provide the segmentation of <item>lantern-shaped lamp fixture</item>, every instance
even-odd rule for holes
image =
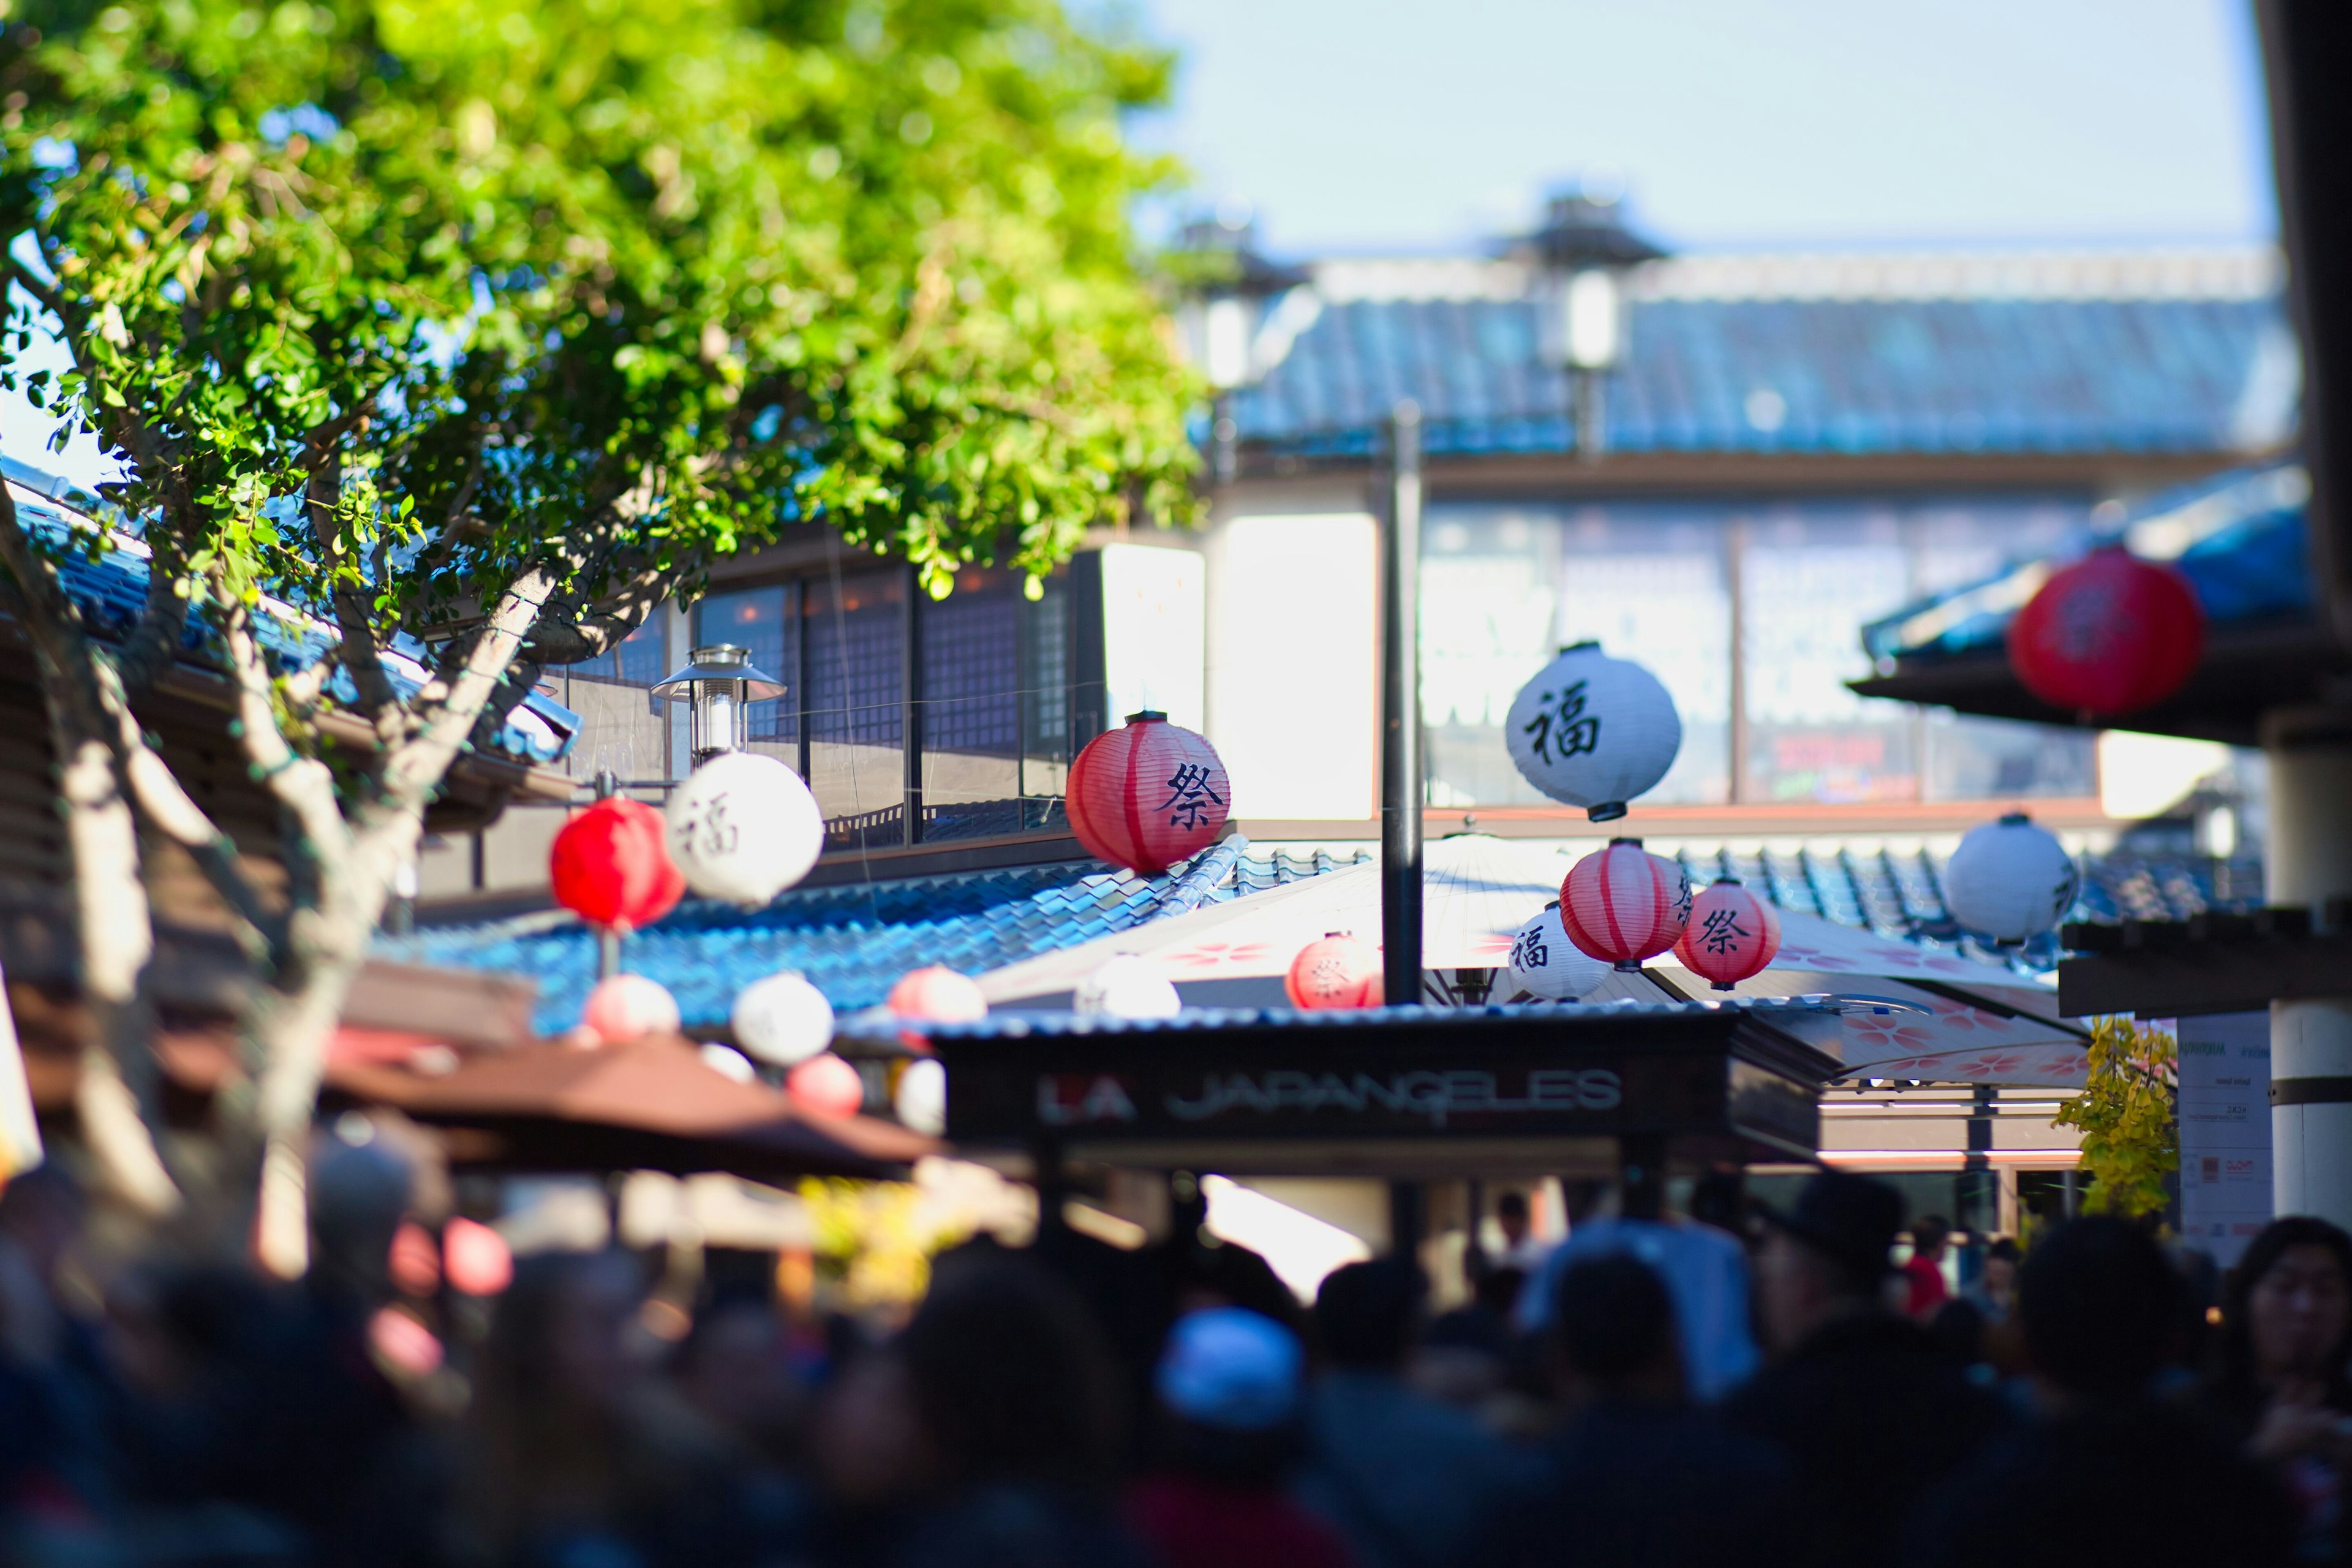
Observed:
[[[1969,832],[1945,866],[1942,889],[1945,905],[1959,927],[2004,946],[2019,944],[2057,926],[2075,902],[2081,888],[2080,869],[2057,838],[2021,813],[2012,813]]]
[[[1780,926],[1775,908],[1731,878],[1717,880],[1695,897],[1685,931],[1673,951],[1685,968],[1708,981],[1714,990],[1727,991],[1767,968],[1780,946]]]
[[[1645,851],[1637,838],[1618,838],[1576,863],[1562,884],[1560,906],[1563,930],[1578,949],[1622,971],[1637,971],[1644,960],[1668,951],[1683,935],[1693,904],[1687,876],[1678,862]]]
[[[692,758],[697,764],[716,754],[737,750],[742,739],[742,709],[748,704],[776,700],[785,692],[784,683],[751,666],[746,648],[731,644],[716,644],[691,649],[689,664],[649,689],[655,698],[689,703]]]

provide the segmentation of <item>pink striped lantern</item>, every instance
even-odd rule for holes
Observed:
[[[1762,972],[1777,954],[1780,941],[1780,925],[1774,907],[1745,888],[1737,879],[1721,879],[1699,893],[1693,901],[1686,927],[1673,951],[1684,968],[1709,981],[1714,990],[1733,991],[1737,983]]]
[[[1577,862],[1561,886],[1560,910],[1563,929],[1575,947],[1588,955],[1609,961],[1620,971],[1637,971],[1644,960],[1670,950],[1683,933],[1692,908],[1692,894],[1686,876],[1678,862],[1644,851],[1639,838],[1615,838],[1602,849]]]
[[[1129,716],[1125,727],[1098,735],[1083,749],[1070,767],[1066,792],[1066,808],[1075,835],[1090,854],[1148,877],[1158,875],[1211,844],[1226,820],[1232,790],[1223,765],[1204,736],[1169,722],[1162,712],[1145,710]]]

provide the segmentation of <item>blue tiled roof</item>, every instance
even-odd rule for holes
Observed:
[[[625,939],[624,966],[658,980],[676,995],[689,1029],[724,1025],[736,994],[750,983],[782,970],[799,970],[843,1013],[878,1004],[903,973],[933,963],[972,974],[1137,926],[1147,921],[1245,895],[1365,858],[1254,851],[1236,836],[1160,878],[1145,879],[1088,861],[788,891],[756,913],[705,900],[688,900],[657,925]],[[437,928],[378,943],[383,955],[414,962],[530,974],[540,984],[536,1027],[551,1034],[576,1025],[595,976],[594,937],[572,916],[557,911],[487,924]]]
[[[2147,500],[2111,522],[2084,530],[2055,556],[2013,562],[1985,579],[1917,601],[1863,629],[1864,648],[1875,659],[1933,659],[1977,653],[2001,645],[2011,618],[2052,567],[2104,544],[2126,543],[2146,557],[2169,560],[2189,581],[2209,623],[2224,628],[2311,614],[2316,601],[2309,565],[2305,514],[2308,483],[2301,468],[2286,466],[2234,471]]]
[[[1727,875],[1763,892],[1775,905],[1935,949],[1948,950],[1987,965],[2039,973],[2053,967],[2059,955],[2053,936],[2045,936],[2017,949],[1991,948],[1959,931],[1940,898],[1944,858],[1924,850],[1820,850],[1737,852],[1727,847],[1717,850],[1683,849],[1678,858],[1696,886]],[[2084,889],[2067,920],[2183,920],[2206,910],[2250,909],[2261,905],[2261,867],[2251,861],[2218,865],[2208,858],[2126,847],[2083,860]]]
[[[1346,857],[1254,847],[1236,836],[1163,877],[1147,879],[1087,861],[790,891],[756,913],[696,900],[625,943],[624,968],[656,979],[675,994],[689,1030],[722,1027],[737,994],[753,981],[783,970],[800,970],[845,1014],[880,1003],[901,973],[934,963],[974,974],[1174,914],[1374,858],[1370,849]],[[1926,853],[1684,850],[1680,859],[1696,882],[1735,874],[1783,906],[2031,974],[2052,967],[2058,955],[2050,937],[2019,951],[1985,948],[1956,931],[1940,899],[1941,860]],[[540,984],[535,1028],[551,1035],[576,1025],[595,976],[595,939],[572,915],[555,910],[484,923],[435,927],[407,937],[380,939],[377,952],[392,960],[529,974]],[[2232,885],[2217,889],[2213,865],[2189,857],[2118,853],[2090,861],[2075,919],[2181,919],[2203,910],[2259,904],[2258,868],[2224,868]]]
[[[60,542],[71,540],[76,544],[57,557],[60,584],[97,636],[111,638],[126,635],[143,612],[149,573],[145,557],[131,548],[110,547],[93,558],[81,547],[93,538],[114,539],[86,515],[53,500],[36,500],[16,497],[18,515],[30,529]],[[583,725],[580,715],[534,691],[520,707],[532,718],[511,719],[502,732],[502,749],[510,755],[540,763],[556,762],[567,753]],[[306,668],[334,641],[327,627],[313,621],[265,613],[256,618],[256,636],[265,653],[284,672]],[[404,635],[394,639],[387,671],[396,689],[412,696],[422,681],[401,668],[404,662],[420,668],[430,656],[422,644]],[[183,637],[184,654],[193,662],[217,668],[223,663],[216,637],[200,615],[191,615]],[[341,700],[352,700],[356,692],[346,672],[339,672],[328,690]]]
[[[2148,453],[2234,450],[2242,405],[2263,347],[2284,329],[2276,300],[2230,299],[1652,299],[1633,303],[1627,359],[1609,378],[1604,405],[1607,447],[1616,452],[1895,453]],[[1409,395],[1422,405],[1427,449],[1446,454],[1558,452],[1571,447],[1565,376],[1538,356],[1538,305],[1518,300],[1348,300],[1328,304],[1261,384],[1235,395],[1233,409],[1243,441],[1307,458],[1369,456],[1392,404]]]

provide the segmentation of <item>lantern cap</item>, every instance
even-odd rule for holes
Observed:
[[[1743,886],[1741,879],[1736,876],[1718,876],[1710,886]]]
[[[759,702],[775,700],[785,694],[785,684],[750,663],[748,650],[736,644],[714,644],[692,648],[688,665],[648,689],[651,696],[669,700],[690,700],[698,681],[737,681],[744,684],[743,702]]]
[[[1627,815],[1628,808],[1625,802],[1615,801],[1598,804],[1588,807],[1588,819],[1594,822],[1604,822],[1621,819]]]
[[[1609,840],[1610,847],[1620,845],[1628,845],[1639,847],[1643,845],[1643,841],[1640,837],[1616,837]]]
[[[2031,816],[2023,811],[2004,813],[1997,820],[2000,826],[2009,826],[2030,825],[2032,821]]]
[[[1126,717],[1125,722],[1129,724],[1149,721],[1167,722],[1168,715],[1162,710],[1145,709],[1130,714]]]
[[[1584,639],[1570,644],[1561,646],[1559,652],[1562,655],[1588,650],[1599,651],[1601,646],[1598,639]]]

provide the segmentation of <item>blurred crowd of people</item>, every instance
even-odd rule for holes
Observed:
[[[1217,1240],[1186,1211],[1167,1242],[1125,1251],[1051,1225],[1022,1249],[974,1240],[937,1258],[926,1298],[893,1332],[811,1331],[759,1293],[709,1292],[666,1333],[649,1311],[649,1270],[623,1251],[530,1256],[485,1310],[456,1401],[448,1379],[404,1380],[380,1331],[405,1195],[395,1167],[359,1152],[313,1178],[314,1267],[296,1287],[215,1258],[168,1258],[119,1270],[98,1302],[61,1283],[85,1225],[73,1181],[44,1167],[0,1194],[0,1556],[23,1564],[425,1564],[451,1568],[1527,1568],[1543,1565],[2270,1564],[2352,1557],[2343,1487],[2352,1469],[2352,1238],[2316,1218],[2278,1220],[2212,1294],[2144,1226],[2089,1217],[1987,1250],[1964,1293],[1948,1292],[1939,1222],[1907,1219],[1895,1189],[1853,1174],[1819,1174],[1786,1209],[1748,1211],[1735,1188],[1702,1194],[1705,1218],[1589,1215],[1556,1247],[1528,1237],[1523,1201],[1504,1203],[1505,1248],[1474,1256],[1468,1303],[1433,1316],[1421,1268],[1400,1256],[1340,1268],[1302,1305],[1255,1253]]]

